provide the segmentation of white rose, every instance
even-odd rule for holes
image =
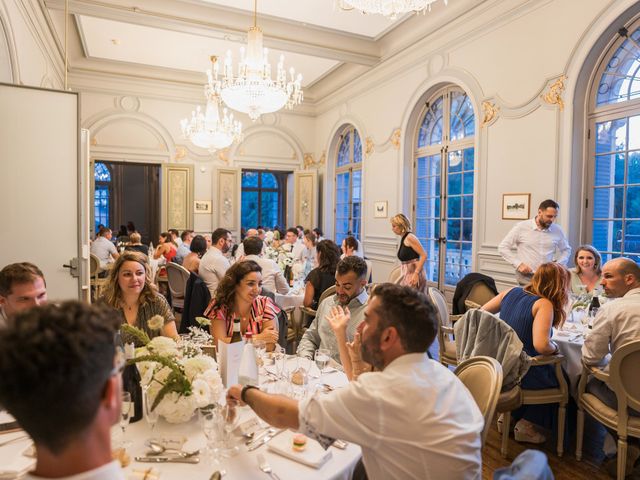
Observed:
[[[166,337],[162,336],[158,336],[151,340],[147,345],[148,350],[153,353],[163,356],[173,357],[178,356],[179,352],[177,344],[173,339]]]
[[[207,406],[211,403],[211,392],[207,382],[201,379],[199,379],[192,382],[192,394],[194,398],[196,404],[199,408]]]
[[[152,330],[160,330],[164,324],[164,320],[166,319],[160,315],[153,315],[147,322],[147,326]]]
[[[197,355],[197,356],[190,358],[185,359],[181,361],[185,371],[186,376],[191,380],[192,380],[199,374],[211,369],[217,369],[217,365],[211,357],[203,355]]]
[[[224,389],[220,376],[217,371],[212,370],[208,370],[196,378],[201,379],[205,381],[209,387],[210,391],[210,396],[212,403],[217,402],[220,398]]]
[[[163,399],[157,407],[158,414],[162,416],[168,423],[184,423],[191,419],[195,410],[196,406],[195,400],[193,395],[187,396],[182,396],[174,392],[169,392]]]

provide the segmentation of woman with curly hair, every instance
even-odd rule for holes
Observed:
[[[549,262],[539,266],[535,272],[530,283],[524,287],[516,287],[502,292],[484,305],[481,309],[494,313],[500,312],[500,318],[513,328],[523,344],[523,349],[529,356],[550,355],[558,353],[558,347],[551,339],[553,327],[561,327],[566,317],[565,307],[568,303],[570,283],[570,272],[562,265],[554,262]],[[549,418],[548,409],[552,405],[526,405],[514,411],[513,416],[518,421],[514,428],[516,442],[545,443],[545,437],[535,429],[534,424],[542,424],[545,418]],[[530,368],[522,379],[521,385],[522,389],[537,390],[559,387],[553,365],[543,365]]]
[[[150,268],[146,255],[135,251],[125,251],[119,257],[110,271],[106,289],[101,301],[117,310],[121,313],[123,321],[146,332],[150,338],[161,335],[174,338],[178,336],[174,316],[165,298],[158,292],[157,287],[151,282]]]
[[[217,287],[215,294],[203,315],[211,320],[210,330],[216,344],[220,341],[229,343],[233,334],[233,327],[234,319],[240,319],[240,330],[242,335],[248,331],[252,332],[253,338],[265,341],[266,345],[278,343],[278,323],[277,318],[280,308],[267,297],[261,295],[262,287],[262,269],[254,260],[238,261],[228,269]]]

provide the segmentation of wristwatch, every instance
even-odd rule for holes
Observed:
[[[244,385],[241,391],[241,400],[245,403],[247,403],[245,396],[246,396],[246,392],[251,389],[261,390],[256,386],[252,385]]]

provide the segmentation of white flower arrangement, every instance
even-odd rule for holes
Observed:
[[[147,326],[148,326],[150,330],[160,330],[164,324],[165,320],[163,316],[159,315],[153,315],[147,322]]]
[[[135,358],[131,361],[136,363],[140,372],[142,387],[146,388],[153,408],[170,423],[180,423],[188,421],[196,410],[218,402],[223,391],[223,387],[216,361],[212,358],[201,353],[200,349],[189,340],[179,343],[170,338],[160,336],[153,339],[135,351]]]

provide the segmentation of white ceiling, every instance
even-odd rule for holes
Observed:
[[[265,15],[340,31],[346,33],[356,34],[372,38],[378,37],[401,22],[400,18],[393,21],[380,15],[365,15],[354,10],[348,11],[340,10],[336,0],[258,0],[257,8],[258,14],[258,24],[260,24],[260,18]],[[206,3],[250,12],[254,12],[254,0],[200,0]]]
[[[77,20],[86,53],[89,57],[204,73],[210,66],[210,55],[216,55],[222,60],[229,49],[235,61],[239,58],[239,50],[243,43],[158,28],[104,19],[78,14]],[[279,50],[269,49],[269,60],[274,67],[281,54],[285,54],[285,69],[292,67],[303,75],[303,86],[308,86],[337,66],[340,62],[333,60]]]

